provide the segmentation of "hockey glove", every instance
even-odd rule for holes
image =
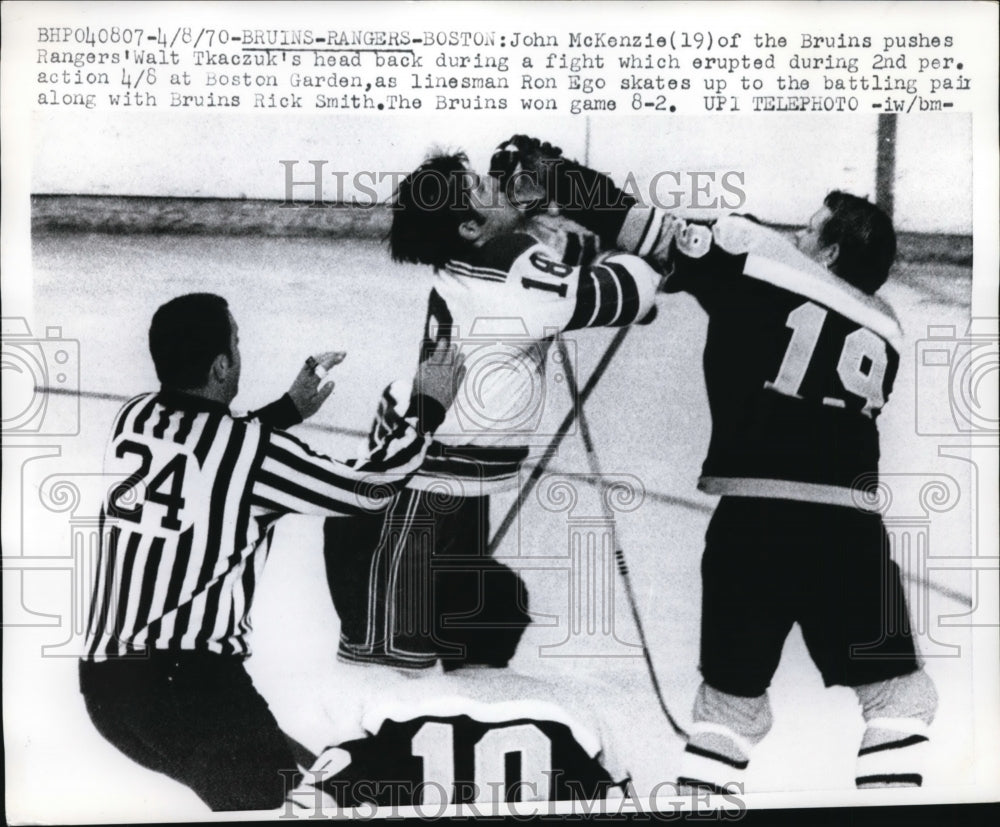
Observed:
[[[501,183],[508,182],[518,175],[533,177],[544,190],[546,203],[557,205],[565,216],[575,221],[598,235],[604,248],[615,248],[618,235],[627,214],[636,201],[616,186],[610,177],[564,157],[560,148],[524,135],[516,135],[500,144],[491,161],[491,175],[496,170]]]

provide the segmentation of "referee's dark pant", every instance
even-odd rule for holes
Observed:
[[[143,766],[166,775],[188,786],[214,811],[275,809],[282,805],[286,792],[298,783],[297,766],[290,747],[267,704],[254,687],[239,658],[196,652],[170,653],[156,652],[147,657],[80,663],[80,687],[91,719],[101,734],[127,756]]]

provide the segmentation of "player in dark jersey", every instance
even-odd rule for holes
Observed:
[[[772,720],[766,691],[777,667],[785,638],[796,621],[826,685],[849,685],[857,692],[867,726],[857,757],[857,787],[921,785],[919,768],[936,707],[935,688],[917,660],[898,568],[892,560],[881,516],[867,507],[878,479],[879,441],[876,419],[889,397],[898,367],[901,332],[890,307],[873,294],[886,279],[896,250],[892,224],[878,208],[855,196],[833,191],[793,247],[776,234],[743,218],[723,218],[711,227],[676,227],[666,289],[691,292],[710,316],[703,363],[714,428],[699,487],[722,496],[708,530],[703,561],[701,664],[703,683],[698,692],[680,782],[717,789],[742,778],[754,745],[766,734]]]
[[[444,661],[445,673],[424,672],[417,678],[397,678],[364,704],[357,737],[325,750],[290,799],[297,807],[314,810],[317,818],[325,808],[469,805],[547,801],[592,801],[606,798],[611,790],[626,780],[605,724],[580,688],[563,682],[556,686],[506,668],[530,619],[522,607],[527,605],[527,593],[521,578],[498,561],[486,559],[478,577],[457,570],[447,575],[437,607],[451,619],[450,640],[463,648],[461,666],[453,669]],[[475,623],[461,620],[475,614]]]
[[[633,324],[651,318],[660,275],[638,257],[615,252],[598,263],[585,263],[598,248],[592,235],[555,230],[542,219],[533,224],[518,198],[522,194],[500,158],[491,175],[480,176],[471,171],[463,154],[432,157],[403,181],[397,193],[390,239],[391,254],[395,261],[428,264],[435,268],[435,284],[429,298],[421,360],[429,348],[451,349],[464,370],[454,404],[446,411],[422,416],[434,438],[420,471],[396,499],[386,519],[357,524],[356,552],[346,558],[337,551],[329,586],[341,621],[340,659],[425,669],[456,652],[436,620],[440,613],[434,607],[436,570],[475,565],[487,554],[489,495],[517,486],[518,472],[532,445],[547,440],[538,419],[544,403],[546,363],[551,360],[553,338],[562,331]],[[393,423],[420,415],[401,382],[385,392],[368,448],[376,454],[392,444],[387,435],[405,433]],[[333,545],[332,531],[340,528],[328,524],[328,547]]]
[[[542,172],[553,200],[567,203],[583,225],[617,235],[616,245],[650,258],[666,273],[665,290],[690,292],[709,315],[704,366],[713,429],[699,487],[722,496],[708,529],[703,565],[701,683],[679,780],[683,785],[720,790],[744,777],[752,749],[772,726],[767,691],[792,624],[799,623],[809,652],[827,685],[848,685],[857,693],[867,726],[857,755],[857,787],[920,786],[920,766],[937,703],[936,693],[915,652],[898,566],[892,560],[880,514],[868,509],[878,477],[879,441],[876,419],[889,397],[898,368],[901,331],[891,308],[874,294],[886,280],[897,248],[890,218],[864,199],[832,191],[794,243],[747,218],[729,217],[704,225],[635,204],[591,214],[571,176],[579,167],[527,138],[515,137],[511,147]]]

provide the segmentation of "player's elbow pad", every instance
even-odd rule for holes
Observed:
[[[661,281],[661,275],[645,261],[633,255],[618,253],[609,256],[602,262],[608,265],[614,265],[619,274],[620,283],[619,287],[623,300],[635,302],[636,310],[630,321],[634,323],[645,323],[652,320],[651,312],[655,310],[655,300]]]

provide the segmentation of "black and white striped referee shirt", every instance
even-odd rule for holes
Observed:
[[[105,462],[106,472],[123,478],[109,491],[100,513],[102,542],[88,619],[86,659],[98,661],[159,650],[190,650],[240,656],[249,655],[250,607],[269,551],[268,528],[282,514],[349,515],[378,510],[389,504],[389,495],[421,464],[427,441],[414,433],[396,443],[404,447],[392,456],[357,468],[319,454],[293,436],[262,423],[281,403],[244,418],[234,418],[224,404],[178,392],[163,391],[138,396],[124,405],[115,420]]]

